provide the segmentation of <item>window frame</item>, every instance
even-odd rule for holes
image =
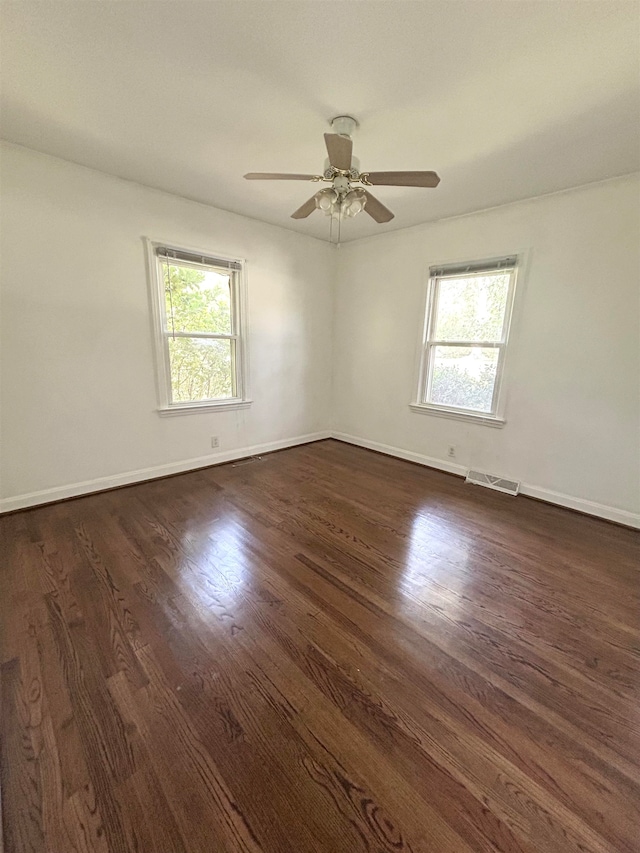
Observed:
[[[504,385],[505,363],[513,314],[516,285],[521,258],[513,254],[500,258],[430,267],[421,343],[415,401],[410,404],[410,408],[417,412],[470,421],[501,428],[506,422],[504,415]],[[435,338],[434,333],[436,324],[440,281],[458,278],[469,278],[508,270],[510,275],[500,340],[490,341],[444,341]],[[498,352],[497,366],[490,411],[483,411],[457,406],[434,403],[428,400],[435,360],[433,354],[438,346],[457,346],[485,348],[496,348]]]
[[[158,404],[157,413],[162,416],[241,409],[249,407],[251,403],[248,392],[247,331],[247,294],[246,263],[244,259],[229,256],[216,252],[144,238],[147,260]],[[232,334],[200,332],[175,332],[169,327],[166,310],[164,262],[158,251],[163,249],[178,254],[198,256],[216,263],[202,264],[177,257],[175,264],[193,268],[204,267],[215,270],[217,262],[221,271],[230,270],[231,308]],[[232,351],[234,396],[229,398],[215,398],[199,401],[173,401],[169,347],[169,338],[178,337],[231,340],[236,341]]]

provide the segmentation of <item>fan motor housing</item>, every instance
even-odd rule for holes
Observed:
[[[328,157],[325,157],[324,162],[324,167],[322,173],[327,179],[329,176],[328,172],[333,172],[333,167],[330,162]],[[351,159],[351,171],[354,171],[360,174],[360,160],[352,154]]]

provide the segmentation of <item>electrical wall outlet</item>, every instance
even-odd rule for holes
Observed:
[[[214,448],[219,448],[219,437],[217,436],[212,436],[211,439],[211,447]]]
[[[456,456],[456,447],[453,445],[449,445],[448,448],[447,453],[448,457],[453,458],[457,457]]]

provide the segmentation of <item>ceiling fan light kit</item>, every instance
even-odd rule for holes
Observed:
[[[293,219],[306,218],[316,209],[341,222],[345,218],[353,218],[364,210],[378,223],[385,223],[394,218],[394,214],[364,188],[377,185],[432,188],[437,186],[440,180],[438,175],[431,171],[359,172],[359,162],[352,154],[352,134],[358,126],[356,119],[350,116],[342,115],[334,118],[331,122],[332,133],[324,133],[328,156],[328,163],[322,175],[263,173],[249,173],[244,176],[246,180],[299,180],[330,183],[331,187],[319,191],[292,214]]]
[[[337,189],[327,188],[319,192],[314,196],[316,208],[327,215],[332,216],[337,218],[354,217],[364,209],[367,200],[365,191],[361,188],[349,189],[345,195],[341,195]]]
[[[361,188],[356,188],[350,190],[345,197],[342,206],[347,216],[354,217],[364,209],[367,201],[366,191]]]

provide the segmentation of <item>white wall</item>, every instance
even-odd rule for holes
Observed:
[[[640,515],[639,182],[634,176],[346,244],[341,248],[336,290],[334,342],[334,429],[340,436],[459,472],[470,466],[523,481],[527,493],[629,523],[640,523]],[[507,365],[506,427],[500,429],[413,412],[407,406],[415,397],[417,343],[421,337],[428,268],[433,263],[488,258],[527,250],[528,266],[519,280]],[[455,461],[445,457],[450,443],[458,448]]]
[[[330,428],[341,437],[461,473],[471,466],[524,481],[524,492],[628,523],[640,524],[639,178],[626,178],[343,245],[338,252],[326,243],[129,183],[15,146],[2,145],[1,458],[0,511],[235,457],[247,448],[274,447],[326,434]],[[254,402],[249,410],[158,417],[143,235],[248,259],[251,393]],[[432,263],[489,257],[525,250],[529,266],[519,281],[507,368],[506,426],[502,429],[413,413],[416,355],[421,332],[428,267]],[[220,452],[210,450],[210,437],[220,436]],[[458,449],[455,461],[445,457],[449,443]]]
[[[1,418],[2,459],[0,509],[8,509],[133,479],[165,473],[238,455],[239,448],[282,444],[328,430],[330,417],[332,290],[336,252],[327,243],[129,183],[15,146],[2,145],[2,235]],[[161,417],[155,411],[157,404],[143,236],[247,259],[249,299],[249,361],[253,404],[249,410]],[[210,438],[220,436],[220,454],[211,450]]]

